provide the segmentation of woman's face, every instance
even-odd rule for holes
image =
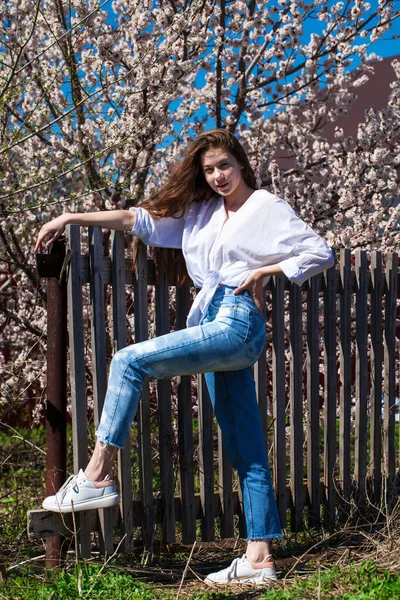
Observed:
[[[212,148],[201,154],[201,164],[204,176],[210,187],[218,194],[225,197],[233,193],[242,181],[242,176],[241,165],[229,151],[222,148]]]

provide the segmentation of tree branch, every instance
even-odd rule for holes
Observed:
[[[220,37],[222,44],[218,49],[216,61],[216,124],[217,128],[222,128],[222,62],[221,57],[223,50],[223,46],[225,39],[225,22],[226,18],[225,7],[225,0],[220,0],[220,9],[221,11],[219,19],[219,26],[223,29],[223,33]]]
[[[38,16],[40,9],[40,4],[41,0],[37,0],[37,4],[32,26],[29,34],[27,38],[21,47],[18,53],[10,74],[3,88],[0,92],[0,100],[4,96],[9,87],[16,72],[17,66],[26,46],[27,46],[32,36],[36,26]]]
[[[23,326],[31,333],[37,336],[46,342],[47,337],[45,333],[37,328],[31,324],[31,322],[21,318],[7,309],[0,305],[0,312],[4,314],[18,324]]]
[[[10,257],[13,261],[15,265],[23,271],[38,290],[44,302],[46,298],[44,293],[40,289],[39,283],[39,279],[31,268],[27,266],[26,262],[25,257],[20,249],[18,241],[12,228],[10,233],[17,250],[18,255],[14,252],[9,242],[8,238],[3,229],[0,224],[0,237]]]

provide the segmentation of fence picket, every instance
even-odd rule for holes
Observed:
[[[113,348],[115,352],[125,347],[127,342],[126,300],[125,283],[125,266],[124,251],[125,243],[123,233],[113,231],[111,237],[112,308],[113,320]],[[133,514],[132,507],[133,497],[131,476],[130,441],[128,436],[123,449],[119,451],[118,462],[119,481],[120,487],[122,524],[121,531],[121,537],[125,536],[123,544],[125,552],[132,552],[134,547],[133,528]]]
[[[98,227],[89,227],[89,237],[88,241],[90,266],[90,292],[92,313],[91,318],[92,332],[91,330],[93,374],[94,414],[95,426],[97,427],[100,419],[106,393],[107,383],[106,341],[105,332],[105,306],[103,272],[102,266],[103,258],[102,230]],[[110,556],[113,552],[113,537],[111,513],[109,509],[101,509],[99,513],[99,522],[100,548],[104,547],[104,552]]]
[[[320,276],[316,275],[308,280],[307,299],[307,390],[308,412],[307,443],[307,476],[309,501],[308,522],[309,526],[314,528],[320,526],[320,445],[319,424],[320,408],[319,385],[319,298]]]
[[[378,501],[381,489],[381,476],[382,444],[381,440],[382,420],[382,368],[383,346],[382,306],[383,286],[384,281],[382,271],[382,255],[380,251],[373,251],[371,254],[371,400],[370,445],[371,476],[373,480],[374,496],[374,501]]]
[[[175,542],[175,514],[174,491],[173,452],[173,442],[174,438],[172,426],[171,395],[171,379],[158,379],[157,384],[158,410],[159,422],[159,440],[161,503],[162,519],[162,538],[165,543]],[[156,335],[160,336],[170,332],[169,319],[169,291],[165,268],[161,271],[161,259],[159,263],[160,272],[158,284],[155,288],[156,315]]]
[[[264,441],[267,449],[268,447],[268,403],[267,380],[267,368],[266,345],[262,351],[260,356],[254,367],[254,375],[258,405],[264,436]],[[266,318],[266,288],[263,291],[263,314],[265,320]]]
[[[340,307],[339,306],[340,338],[340,414],[339,437],[339,476],[341,488],[341,493],[345,502],[349,499],[351,486],[350,469],[350,434],[351,412],[351,295],[351,254],[349,249],[340,249],[339,276],[340,274],[339,285]]]
[[[396,398],[395,379],[395,351],[396,317],[397,281],[398,261],[398,257],[397,253],[389,253],[387,257],[385,273],[385,318],[384,341],[384,365],[385,369],[384,384],[384,472],[387,482],[388,496],[387,501],[389,506],[395,472],[395,402]]]
[[[303,434],[302,420],[303,416],[302,395],[302,292],[300,287],[295,284],[291,284],[289,289],[290,339],[290,458],[290,480],[292,507],[291,512],[291,528],[296,532],[303,529]]]
[[[222,439],[222,434],[220,429],[218,426],[218,479],[219,487],[220,509],[219,516],[221,537],[226,538],[234,536],[234,524],[233,520],[234,506],[232,479],[232,468],[225,454]]]
[[[147,380],[143,382],[142,392],[137,414],[140,493],[143,541],[146,548],[151,553],[153,548],[154,526],[155,521],[152,478],[152,464],[151,431],[149,395],[149,385]],[[147,271],[147,248],[143,246],[139,249],[134,286],[134,307],[135,341],[137,343],[148,339],[148,304]]]
[[[329,525],[333,525],[335,521],[336,491],[335,484],[336,448],[336,399],[337,385],[336,342],[336,276],[335,265],[325,272],[324,307],[324,426],[324,459],[325,519]]]
[[[193,416],[191,389],[191,376],[183,376],[179,378],[178,389],[178,434],[179,456],[181,491],[181,506],[182,540],[183,544],[190,544],[194,542],[196,538],[196,518],[195,505],[194,482],[193,456],[194,452],[193,437]],[[176,289],[176,330],[186,327],[186,318],[189,311],[190,299],[190,286],[186,283]]]
[[[214,475],[213,452],[213,414],[212,407],[206,383],[203,375],[198,375],[198,408],[199,430],[199,458],[200,480],[200,493],[202,510],[201,527],[202,541],[213,541],[215,536],[214,515]]]
[[[365,485],[367,449],[367,405],[368,383],[368,367],[367,344],[368,329],[367,318],[367,259],[366,252],[359,249],[355,251],[356,301],[356,386],[355,433],[355,468],[354,473],[359,502],[362,502],[365,496]]]
[[[75,473],[85,468],[88,462],[88,447],[87,418],[84,343],[81,261],[80,227],[76,225],[71,225],[66,228],[69,248],[72,252],[67,283],[68,325],[69,337],[72,426],[73,464]],[[90,558],[91,552],[90,529],[88,525],[87,513],[76,513],[78,553],[82,558]]]
[[[280,516],[282,527],[286,527],[286,451],[285,418],[286,399],[285,394],[285,370],[284,325],[284,279],[282,275],[273,276],[272,305],[272,336],[273,358],[273,370],[274,374],[273,381],[274,431],[274,481],[279,514]]]

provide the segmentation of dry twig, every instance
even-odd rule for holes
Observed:
[[[176,600],[178,600],[182,588],[183,582],[185,578],[193,553],[194,549],[196,545],[196,539],[194,542],[189,556],[184,570],[180,584],[180,586],[177,593]]]

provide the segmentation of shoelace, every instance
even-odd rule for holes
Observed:
[[[246,555],[243,555],[241,558],[237,558],[233,560],[233,561],[229,567],[227,567],[226,572],[227,577],[230,577],[232,574],[235,578],[237,575],[237,569],[238,563],[242,562],[246,560]]]
[[[233,561],[229,567],[227,567],[226,572],[227,577],[230,577],[232,574],[235,578],[237,575],[237,570],[239,563],[243,562],[247,562],[251,565],[250,560],[249,562],[247,558],[245,553],[241,558],[239,557],[233,560]],[[270,553],[262,562],[264,562],[272,556]]]
[[[79,488],[77,484],[77,475],[71,475],[59,490],[57,494],[57,496],[60,502],[62,502],[66,494],[70,488],[74,489],[75,487],[77,492]]]

